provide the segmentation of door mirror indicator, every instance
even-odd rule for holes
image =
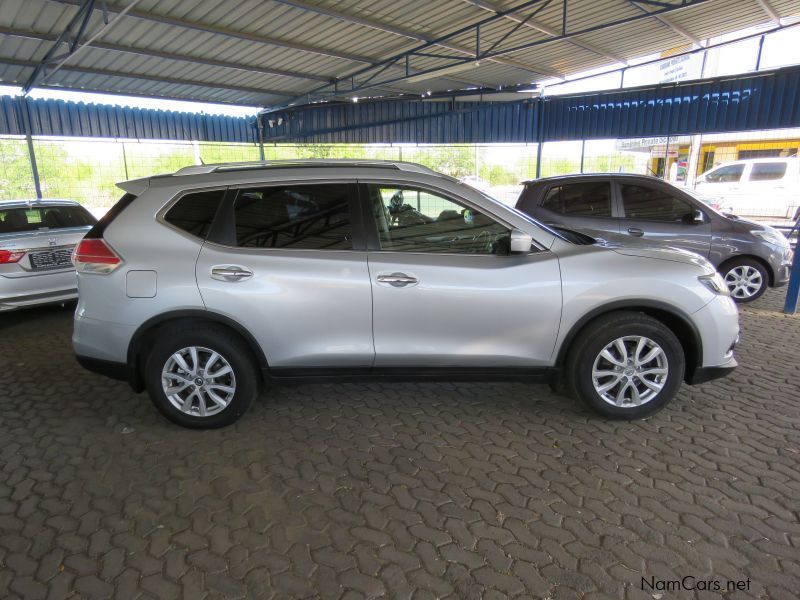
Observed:
[[[510,242],[510,253],[526,253],[530,252],[533,241],[532,236],[518,229],[514,229],[511,231]]]

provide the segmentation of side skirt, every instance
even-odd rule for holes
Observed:
[[[548,367],[524,368],[474,368],[448,367],[438,368],[422,367],[418,368],[400,367],[392,368],[277,368],[263,369],[264,380],[271,384],[295,384],[337,382],[341,383],[364,382],[400,382],[485,381],[489,382],[518,381],[532,383],[548,383],[557,379],[559,369]]]

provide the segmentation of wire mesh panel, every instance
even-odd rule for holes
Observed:
[[[24,199],[35,198],[35,189],[31,166],[26,142],[24,138],[3,136],[0,139],[0,199]]]
[[[59,198],[76,200],[89,207],[101,207],[108,206],[122,194],[116,186],[116,182],[127,179],[123,161],[123,146],[119,142],[94,140],[34,138],[33,143],[43,198]]]

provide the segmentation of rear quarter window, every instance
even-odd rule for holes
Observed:
[[[225,193],[224,189],[216,190],[191,192],[184,195],[164,214],[164,221],[185,232],[202,239],[206,238]]]

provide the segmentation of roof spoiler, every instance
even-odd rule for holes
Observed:
[[[150,185],[150,177],[144,178],[134,179],[122,182],[118,182],[116,185],[123,190],[137,196],[141,195]]]

